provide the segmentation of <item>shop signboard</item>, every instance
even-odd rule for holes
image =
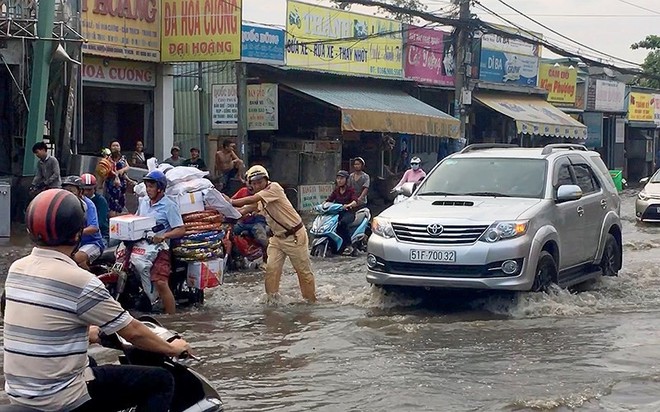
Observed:
[[[647,122],[654,122],[654,109],[655,103],[652,94],[631,92],[629,96],[628,115],[628,121]]]
[[[496,83],[514,84],[533,87],[537,85],[539,66],[539,57],[521,55],[507,52],[497,51],[482,49],[480,65],[480,80]]]
[[[540,57],[542,49],[540,45],[534,43],[534,39],[541,39],[544,37],[541,33],[530,31],[525,31],[512,27],[500,25],[493,25],[498,29],[529,38],[529,43],[521,39],[508,38],[496,34],[490,33],[483,34],[481,38],[481,45],[482,49],[511,53],[528,56]]]
[[[248,99],[247,104],[248,130],[278,130],[278,88],[277,84],[256,84],[258,85],[247,85],[247,93]],[[235,84],[217,84],[212,86],[211,101],[211,121],[212,129],[233,129],[237,128],[238,120],[238,105],[237,88]]]
[[[585,146],[592,149],[602,147],[603,143],[603,114],[599,112],[586,112],[582,114],[582,121],[587,127],[587,138],[585,142]]]
[[[539,75],[539,86],[548,91],[547,101],[549,102],[568,105],[576,102],[577,71],[575,68],[550,64],[541,64]]]
[[[313,185],[300,185],[298,188],[299,199],[298,206],[298,210],[310,210],[315,206],[323,202],[327,199],[334,189],[334,184],[317,184]]]
[[[653,99],[654,105],[653,103],[654,115],[654,122],[658,125],[660,126],[660,94],[655,94],[653,95]]]
[[[449,35],[442,31],[426,28],[411,26],[406,26],[405,35],[406,39],[405,56],[405,77],[423,83],[444,86],[453,86],[455,81],[454,74],[454,62],[453,53],[450,53],[452,46]]]
[[[319,70],[393,78],[403,78],[403,48],[401,23],[397,21],[354,13],[290,0],[287,4],[287,16],[286,65],[314,70]]]
[[[283,65],[285,60],[285,54],[284,50],[285,44],[285,34],[284,30],[277,28],[257,26],[243,23],[242,28],[242,43],[241,60],[245,62],[256,63]]]
[[[278,88],[277,84],[260,84],[256,85],[247,85],[248,107],[247,115],[248,119],[248,130],[278,130]]]
[[[625,83],[616,81],[596,79],[595,82],[591,82],[590,87],[595,89],[590,95],[593,99],[593,110],[605,112],[621,112],[625,111],[625,102],[626,88]]]
[[[111,59],[105,59],[98,57],[87,57],[83,60],[82,73],[82,77],[83,81],[91,83],[100,83],[127,86],[147,87],[151,88],[156,86],[156,65],[150,63]]]
[[[158,62],[160,58],[160,0],[144,0],[131,2],[105,1],[82,1],[82,35],[87,41],[82,44],[82,50],[88,54],[134,60]]]
[[[236,61],[240,59],[241,53],[241,20],[242,0],[162,0],[162,19],[161,58],[162,62],[224,61]]]

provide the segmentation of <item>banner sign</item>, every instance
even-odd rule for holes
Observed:
[[[494,51],[499,51],[507,53],[511,53],[528,56],[541,57],[542,48],[539,44],[534,44],[534,40],[544,38],[541,33],[529,31],[525,31],[512,27],[497,25],[494,26],[504,31],[524,36],[530,39],[530,43],[523,40],[503,37],[493,33],[483,34],[481,38],[481,45],[482,49],[486,49]]]
[[[652,94],[639,93],[631,92],[629,97],[628,116],[628,121],[654,122],[654,110],[655,102]]]
[[[621,112],[625,111],[626,98],[626,88],[625,83],[616,81],[604,80],[595,80],[594,106],[594,110],[606,112]]]
[[[539,66],[539,58],[535,57],[482,49],[480,65],[480,80],[496,83],[516,84],[526,86],[537,86]]]
[[[110,59],[104,59],[96,57],[88,57],[83,60],[82,73],[82,77],[83,81],[88,82],[112,84],[127,86],[152,87],[156,87],[156,65],[147,63]]]
[[[576,103],[577,69],[563,66],[556,66],[552,64],[540,64],[539,86],[548,91],[547,101],[555,103],[570,104]]]
[[[242,45],[241,60],[245,62],[283,65],[285,60],[285,35],[284,30],[276,28],[272,28],[243,24],[242,27]]]
[[[161,58],[162,62],[224,61],[240,60],[241,50],[241,18],[242,0],[162,0],[162,19]]]
[[[403,78],[403,59],[402,26],[398,21],[369,16],[293,1],[287,1],[287,26],[286,59],[289,66],[320,70],[394,78]]]
[[[656,124],[660,126],[660,94],[654,94],[653,97],[654,120]]]
[[[278,88],[277,84],[259,84],[257,85],[247,85],[248,110],[247,112],[248,122],[248,130],[278,130]]]
[[[441,31],[432,29],[410,26],[406,26],[405,78],[413,79],[421,83],[445,86],[454,86],[454,68],[453,47],[449,35]]]
[[[248,130],[278,130],[278,88],[277,84],[257,84],[247,86],[247,102]],[[236,129],[238,124],[238,105],[237,88],[236,84],[217,84],[212,86],[211,101],[211,123],[212,129]]]
[[[318,184],[314,185],[302,185],[298,186],[299,200],[298,210],[303,211],[310,211],[315,206],[323,202],[327,199],[334,189],[334,184]]]
[[[585,146],[591,149],[598,148],[603,146],[603,114],[596,112],[586,112],[582,114],[583,120],[583,124],[587,125],[587,138],[585,142]]]
[[[96,0],[98,1],[82,1],[82,35],[87,41],[82,44],[82,50],[87,54],[136,60],[158,62],[160,58],[160,0],[147,0],[118,2],[122,6],[113,6],[116,2]]]

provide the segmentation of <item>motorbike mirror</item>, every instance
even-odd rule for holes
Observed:
[[[159,224],[155,226],[154,226],[151,230],[155,233],[159,232],[165,229],[165,228],[164,224]]]
[[[409,182],[403,184],[400,190],[400,192],[403,196],[407,197],[411,197],[416,187],[415,183]]]

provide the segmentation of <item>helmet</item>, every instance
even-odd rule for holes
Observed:
[[[421,159],[418,157],[413,157],[410,161],[410,163],[411,165],[416,164],[418,165],[421,164]]]
[[[61,189],[49,189],[36,196],[30,203],[26,211],[26,226],[31,239],[38,245],[45,246],[76,245],[78,241],[75,237],[85,228],[85,212],[81,200],[76,196],[68,191]]]
[[[268,172],[263,166],[259,165],[254,165],[256,166],[252,166],[246,173],[246,176],[248,181],[252,181],[257,179],[264,178],[269,179],[269,175]]]
[[[80,177],[82,181],[82,187],[85,188],[95,188],[97,184],[97,182],[96,177],[92,174],[88,173],[84,173]]]
[[[348,171],[343,170],[339,170],[336,175],[338,177],[342,176],[340,177],[348,178],[350,175]]]
[[[167,179],[165,175],[162,171],[158,170],[153,170],[148,173],[143,179],[143,181],[151,181],[156,183],[158,189],[164,191],[167,186]]]
[[[365,160],[361,157],[357,157],[353,159],[353,162],[357,161],[361,162],[363,167],[366,165]]]
[[[78,176],[73,175],[71,176],[66,176],[62,182],[62,187],[69,186],[74,186],[80,189],[82,189],[83,185],[83,180]]]
[[[103,148],[101,151],[101,155],[104,156],[110,156],[111,154],[111,152],[109,148]]]

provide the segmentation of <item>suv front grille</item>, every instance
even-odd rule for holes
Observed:
[[[410,224],[392,223],[396,237],[401,241],[425,244],[446,245],[453,245],[470,244],[476,242],[479,238],[486,230],[489,226],[442,225],[442,232],[434,236],[429,233],[427,224]]]

